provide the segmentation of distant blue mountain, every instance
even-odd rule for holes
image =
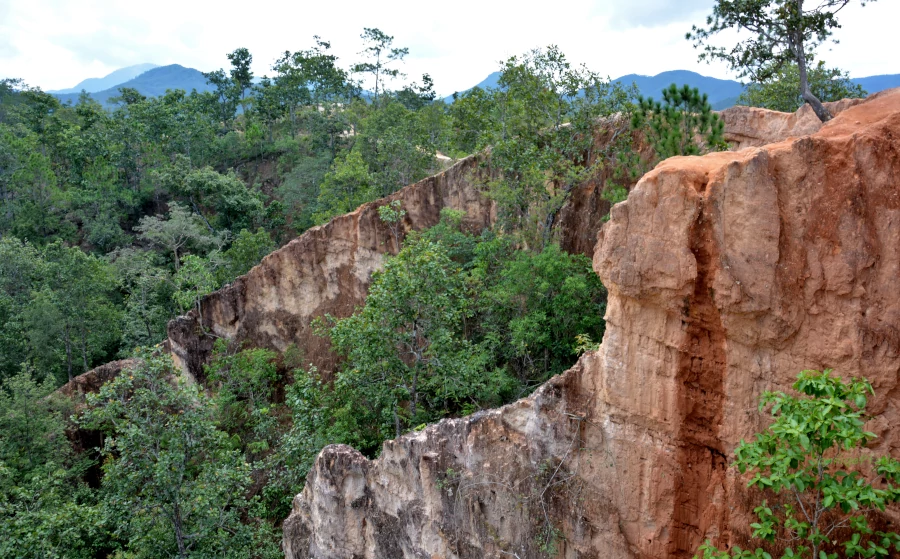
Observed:
[[[663,89],[674,83],[681,85],[686,83],[693,87],[697,87],[703,92],[708,93],[711,103],[737,97],[743,90],[743,86],[739,82],[706,77],[691,71],[678,70],[661,73],[655,76],[643,76],[635,74],[630,74],[611,81],[619,82],[623,85],[629,85],[633,82],[636,84],[641,95],[661,99]],[[493,72],[475,86],[484,89],[497,87],[500,72]],[[453,101],[452,96],[445,98],[445,102],[449,103]]]
[[[710,104],[714,105],[721,101],[732,98],[736,99],[744,89],[743,85],[737,81],[712,78],[694,72],[682,70],[674,70],[660,73],[654,76],[645,76],[634,74],[625,75],[613,81],[625,85],[629,85],[633,82],[644,97],[652,97],[657,100],[662,100],[662,91],[673,83],[679,86],[686,84],[697,88],[708,95]]]
[[[82,81],[72,88],[52,91],[48,91],[48,93],[57,94],[78,94],[83,90],[90,93],[94,93],[106,90],[133,79],[147,71],[159,66],[155,64],[149,63],[144,63],[119,69],[102,78],[89,78]]]
[[[208,91],[212,89],[200,71],[175,64],[159,67],[149,64],[143,64],[121,69],[103,78],[91,78],[82,82],[75,88],[53,92],[61,101],[75,103],[82,89],[88,91],[92,98],[103,104],[109,104],[109,99],[118,96],[120,87],[134,88],[146,96],[160,96],[170,89]],[[612,80],[626,85],[636,84],[641,95],[661,99],[663,89],[674,83],[678,85],[688,84],[707,94],[714,109],[720,110],[733,105],[744,88],[740,82],[709,77],[690,71],[677,70],[664,72],[654,76],[631,74]],[[852,81],[859,84],[869,93],[900,86],[900,74],[875,76],[853,79]],[[493,72],[475,86],[485,89],[498,87],[500,72]],[[445,98],[445,103],[453,102],[452,96]],[[106,86],[102,89],[96,89],[102,85]]]
[[[900,87],[900,74],[893,75],[881,75],[854,79],[850,80],[862,86],[869,94],[891,88]]]
[[[208,85],[202,72],[195,69],[175,64],[153,68],[134,78],[102,91],[90,93],[91,98],[107,106],[111,98],[119,96],[119,88],[132,88],[149,97],[162,95],[168,90],[181,89],[189,93],[193,90],[201,91],[209,91],[213,88]],[[76,103],[80,94],[80,93],[59,94],[55,95],[60,101]]]
[[[660,73],[654,76],[646,76],[634,74],[626,75],[611,81],[625,85],[636,84],[641,95],[661,100],[663,89],[674,83],[679,86],[686,84],[697,88],[708,95],[709,101],[715,110],[721,110],[733,106],[744,89],[742,83],[732,80],[725,80],[704,76],[695,72],[683,70],[674,70]],[[869,94],[896,87],[900,87],[900,74],[893,75],[883,75],[852,79],[854,83],[860,84]],[[496,88],[500,72],[494,72],[487,77],[474,87],[489,88]],[[449,103],[453,101],[452,96],[445,98],[445,102]]]
[[[501,74],[499,70],[488,75],[483,81],[479,83],[474,87],[479,87],[483,89],[493,88],[497,88]]]

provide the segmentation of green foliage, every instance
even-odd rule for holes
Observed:
[[[383,98],[375,111],[366,106],[367,113],[360,122],[359,133],[354,142],[353,149],[365,162],[373,189],[369,199],[388,195],[402,187],[417,181],[433,173],[436,169],[434,156],[436,145],[421,118],[427,113],[424,109],[417,113],[407,108],[398,100],[391,98]]]
[[[27,371],[6,380],[0,389],[0,516],[0,555],[5,557],[90,558],[102,547],[103,536],[96,527],[99,517],[96,496],[80,479],[90,462],[75,458],[64,431],[66,426],[64,416],[71,412],[70,403],[55,395],[48,396],[53,389],[53,382],[36,383]]]
[[[135,230],[140,233],[140,238],[172,253],[173,261],[177,273],[185,250],[205,251],[216,245],[219,239],[214,236],[213,232],[208,230],[201,217],[194,214],[186,207],[174,202],[169,205],[169,214],[167,218],[158,215],[142,217]]]
[[[122,326],[123,333],[122,344],[125,354],[130,354],[136,347],[150,347],[166,337],[166,326],[169,319],[177,313],[173,298],[175,286],[172,282],[171,274],[162,264],[162,257],[153,251],[125,248],[117,251],[109,256],[115,269],[119,289],[125,296]]]
[[[230,247],[222,253],[223,265],[216,271],[217,283],[221,285],[230,281],[237,277],[245,274],[262,260],[265,256],[274,251],[276,247],[269,234],[264,228],[258,228],[255,233],[243,228],[232,241]]]
[[[717,0],[712,13],[706,20],[706,27],[693,26],[686,38],[693,41],[695,48],[702,48],[701,61],[723,60],[742,77],[748,76],[756,83],[767,83],[787,65],[796,64],[799,71],[799,95],[811,105],[821,120],[829,120],[831,116],[821,103],[820,99],[809,89],[807,67],[815,49],[830,38],[835,28],[839,28],[838,13],[854,0],[827,0],[806,3],[802,0]],[[724,31],[744,32],[734,46],[720,47],[711,43],[713,36]],[[866,0],[860,0],[860,5],[866,5]]]
[[[168,356],[145,354],[140,365],[103,386],[97,394],[87,395],[89,407],[79,423],[86,428],[102,430],[106,435],[104,446],[103,483],[105,523],[134,558],[166,556],[185,557],[248,557],[254,554],[254,534],[251,526],[241,522],[241,511],[247,511],[246,491],[251,482],[249,466],[238,451],[234,450],[226,433],[217,429],[212,406],[205,394],[177,372]]]
[[[300,472],[306,472],[322,445],[345,442],[373,456],[384,440],[443,417],[469,413],[515,399],[549,377],[566,369],[575,359],[579,335],[599,337],[603,330],[604,292],[586,257],[568,255],[552,244],[539,253],[516,250],[510,238],[497,238],[486,232],[480,239],[462,231],[462,212],[444,211],[440,224],[422,233],[410,233],[397,256],[387,260],[384,270],[375,275],[365,306],[350,317],[319,325],[346,362],[332,380],[320,377],[316,371],[297,372],[296,381],[288,390],[287,402],[293,415],[293,427],[285,436],[281,453]],[[390,220],[400,218],[399,206],[384,206],[382,214]]]
[[[599,168],[589,153],[597,117],[629,110],[633,92],[611,83],[585,67],[573,67],[556,46],[535,50],[521,57],[512,57],[504,63],[497,89],[486,92],[476,89],[459,98],[450,109],[452,134],[459,150],[491,146],[491,165],[499,175],[487,185],[491,197],[497,201],[499,224],[504,231],[518,233],[529,247],[539,250],[549,242],[550,232],[558,213],[575,187],[589,179]]]
[[[796,112],[805,102],[799,93],[800,87],[799,71],[796,64],[790,63],[785,65],[767,80],[760,83],[751,83],[738,99],[738,104],[746,105],[784,112]],[[808,72],[809,86],[813,94],[823,102],[837,101],[847,98],[864,98],[866,94],[862,87],[852,82],[846,72],[842,72],[836,68],[828,69],[823,61],[819,61],[815,67],[810,67]]]
[[[42,152],[38,135],[21,126],[15,127],[0,126],[0,222],[0,231],[4,231],[34,243],[44,243],[63,233],[60,211],[64,205],[64,197],[58,186],[57,177],[52,168],[51,160]]]
[[[337,215],[353,211],[360,205],[375,198],[376,187],[361,154],[357,151],[350,151],[342,158],[337,159],[333,170],[325,176],[320,188],[317,203],[318,210],[313,217],[313,221],[318,224],[324,223]]]
[[[260,349],[250,349],[231,354],[224,340],[218,340],[211,363],[206,369],[207,379],[216,389],[215,403],[220,427],[231,433],[237,434],[241,449],[251,464],[275,444],[278,424],[273,401],[275,385],[279,378],[276,363],[276,354],[270,350]]]
[[[360,37],[364,41],[365,47],[361,54],[365,56],[366,60],[353,65],[353,73],[367,73],[372,75],[374,83],[374,103],[378,103],[379,93],[383,93],[385,87],[384,82],[402,75],[398,69],[389,67],[392,63],[401,62],[408,53],[408,48],[398,48],[392,46],[394,37],[388,35],[376,28],[365,28]]]
[[[778,505],[769,505],[766,499],[755,510],[759,522],[752,523],[753,535],[775,547],[783,558],[835,559],[839,557],[888,557],[900,552],[900,536],[893,532],[876,531],[869,526],[870,513],[884,511],[886,505],[900,500],[900,462],[886,456],[877,459],[862,450],[877,437],[865,430],[867,397],[874,394],[871,386],[865,379],[851,379],[847,384],[827,370],[821,371],[802,371],[793,387],[801,396],[767,392],[761,399],[760,410],[769,407],[774,420],[764,433],[757,434],[753,441],[741,443],[735,451],[735,465],[742,475],[751,476],[747,486],[765,491]],[[750,558],[769,559],[773,556],[761,549],[751,552],[735,548],[722,552],[708,542],[700,550],[702,559]]]
[[[379,429],[367,438],[379,441],[391,434],[398,435],[412,426],[439,418],[442,410],[453,410],[486,399],[498,389],[498,381],[482,373],[486,363],[485,355],[463,337],[460,328],[463,319],[469,312],[460,270],[442,246],[427,239],[412,236],[397,257],[387,262],[384,270],[375,277],[364,308],[357,314],[337,322],[329,334],[336,350],[347,357],[347,365],[342,373],[340,383],[357,387],[357,406],[368,407],[373,428]],[[365,450],[373,450],[371,443],[364,446]]]
[[[509,371],[514,374],[522,387],[514,397],[570,367],[576,355],[578,335],[585,335],[598,339],[602,338],[605,306],[605,291],[586,256],[567,254],[554,244],[547,245],[540,253],[513,250],[507,239],[500,238],[480,243],[475,249],[476,256],[471,277],[476,286],[474,295],[477,299],[481,335],[499,363],[506,363]]]
[[[197,313],[201,312],[200,302],[203,297],[214,291],[218,286],[213,273],[210,268],[209,261],[195,255],[187,255],[182,260],[182,265],[173,277],[176,290],[173,297],[183,313],[196,308]]]
[[[656,102],[652,99],[639,98],[639,108],[633,113],[632,128],[644,131],[659,160],[678,155],[698,155],[705,152],[724,149],[724,123],[717,114],[713,113],[706,94],[701,94],[697,88],[690,88],[687,84],[680,88],[673,84],[663,91],[663,103]]]
[[[178,155],[173,165],[156,172],[155,176],[169,192],[185,200],[206,223],[215,223],[218,228],[235,230],[252,226],[259,223],[264,213],[264,206],[260,193],[249,188],[232,172],[221,174],[208,166],[200,169],[191,169],[191,162],[187,157]]]

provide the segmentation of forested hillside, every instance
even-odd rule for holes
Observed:
[[[0,555],[28,557],[279,557],[277,529],[316,454],[325,444],[343,442],[375,456],[383,441],[443,417],[458,416],[512,401],[568,367],[602,336],[605,293],[587,258],[562,252],[552,237],[556,217],[575,189],[606,167],[616,169],[602,187],[604,198],[621,201],[630,181],[664,157],[723,149],[722,126],[701,91],[672,86],[661,101],[639,100],[634,91],[569,62],[554,46],[504,61],[495,90],[475,88],[448,104],[437,100],[428,74],[409,82],[400,72],[407,51],[378,29],[364,29],[359,61],[338,61],[325,40],[272,61],[273,74],[255,82],[246,48],[228,54],[229,67],[204,75],[212,91],[170,91],[153,98],[123,87],[110,110],[84,95],[72,106],[14,79],[0,82],[0,426]],[[342,358],[340,369],[327,376],[305,365],[301,347],[280,353],[219,341],[199,385],[184,377],[161,347],[168,320],[196,308],[203,297],[245,273],[271,251],[305,231],[443,169],[447,162],[488,148],[490,172],[479,186],[497,204],[494,230],[464,231],[459,213],[448,211],[433,229],[396,236],[400,250],[373,279],[367,303],[349,318],[321,317],[318,331]],[[64,398],[53,390],[96,366],[125,356],[137,358],[121,375],[84,400]],[[600,155],[592,150],[598,120],[620,112],[632,125]],[[386,204],[379,213],[387,225],[398,223],[409,208]],[[633,133],[645,138],[655,155],[650,158],[633,149]]]

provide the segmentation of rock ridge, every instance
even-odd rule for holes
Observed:
[[[783,126],[770,136],[778,143],[698,157],[671,157],[642,178],[599,231],[592,263],[609,291],[606,332],[601,347],[527,397],[502,408],[439,423],[385,443],[381,457],[370,461],[347,446],[329,446],[320,454],[284,526],[283,546],[287,559],[439,557],[689,558],[706,537],[721,545],[746,545],[754,498],[726,464],[735,445],[765,425],[755,405],[763,390],[787,390],[801,369],[832,367],[843,376],[866,376],[875,386],[870,429],[880,437],[871,450],[900,457],[900,404],[900,118],[900,90],[890,90],[842,110],[834,120],[796,138]],[[900,512],[889,508],[887,518],[900,522]]]
[[[365,299],[372,272],[380,268],[385,256],[398,250],[392,230],[379,219],[378,208],[398,200],[406,212],[399,232],[429,228],[438,223],[443,207],[465,211],[464,226],[477,231],[491,226],[495,218],[493,205],[477,188],[477,178],[488,171],[481,164],[485,156],[469,156],[445,171],[404,188],[388,197],[362,205],[356,210],[310,230],[264,258],[261,263],[230,284],[202,299],[199,313],[195,310],[170,322],[168,328],[168,343],[174,358],[184,370],[199,378],[211,352],[215,339],[224,338],[233,343],[284,351],[292,344],[301,350],[303,361],[327,372],[333,367],[335,360],[327,340],[312,334],[311,320],[327,313],[337,317],[349,316]]]

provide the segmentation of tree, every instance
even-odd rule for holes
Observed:
[[[65,209],[64,196],[59,187],[57,177],[53,170],[51,160],[42,148],[40,136],[21,127],[0,126],[0,234],[11,234],[34,243],[42,244],[52,240],[63,230],[61,215]]]
[[[120,311],[111,298],[116,284],[112,268],[106,261],[85,253],[76,247],[67,247],[57,241],[44,248],[40,267],[42,278],[26,310],[25,322],[33,353],[44,358],[44,364],[48,365],[56,360],[56,353],[64,347],[65,363],[68,381],[74,377],[74,361],[79,352],[82,364],[81,372],[87,372],[98,357],[106,357],[119,339]]]
[[[217,271],[217,279],[219,284],[225,284],[248,272],[266,256],[277,248],[270,236],[263,228],[258,228],[255,233],[243,228],[234,238],[230,246],[222,255],[223,264]]]
[[[508,239],[500,238],[479,243],[474,250],[474,262],[469,281],[474,287],[472,295],[477,311],[475,319],[469,321],[479,338],[485,340],[498,364],[503,364],[519,382],[520,396],[554,375],[561,373],[571,366],[576,356],[575,345],[576,337],[580,335],[599,340],[603,336],[606,293],[588,258],[566,253],[553,243],[548,244],[540,252],[514,251]]]
[[[436,95],[434,88],[434,83],[430,75],[426,73],[422,77],[422,85],[419,85],[416,81],[397,92],[396,96],[398,101],[409,110],[416,111],[434,102]]]
[[[309,114],[333,119],[334,104],[339,101],[346,101],[350,93],[346,72],[336,65],[337,57],[329,53],[332,44],[314,35],[315,46],[309,49],[298,51],[294,53],[286,52],[276,62],[272,69],[276,71],[275,85],[279,90],[287,108],[291,123],[291,137],[295,137],[297,122],[298,108],[304,106],[315,108],[315,113]]]
[[[692,31],[686,34],[686,38],[693,41],[695,48],[703,48],[700,60],[722,59],[742,77],[749,76],[753,82],[762,83],[768,81],[786,64],[795,63],[798,67],[800,96],[809,104],[823,123],[833,117],[810,88],[808,64],[812,57],[811,53],[831,36],[834,29],[840,27],[837,14],[854,0],[717,0],[711,15],[707,17],[706,27],[693,26]],[[739,41],[731,49],[710,44],[711,37],[729,29],[748,32],[751,36]],[[864,6],[867,0],[860,0],[860,4]]]
[[[365,162],[375,189],[375,196],[386,196],[407,185],[424,178],[435,171],[435,146],[418,117],[418,113],[406,108],[403,104],[391,96],[385,96],[376,110],[372,110],[359,124],[352,151],[359,154]]]
[[[183,313],[194,308],[198,313],[202,321],[201,307],[200,303],[202,298],[216,290],[218,285],[208,260],[195,255],[187,255],[182,260],[182,266],[175,274],[173,279],[176,289],[173,297]]]
[[[283,93],[270,78],[264,75],[258,84],[253,86],[253,94],[255,101],[253,108],[253,115],[260,120],[266,125],[268,132],[268,142],[274,141],[274,126],[278,119],[283,116],[286,110],[286,105],[283,98]]]
[[[317,210],[313,217],[313,221],[318,225],[326,222],[335,216],[353,211],[360,205],[377,197],[377,192],[373,177],[369,173],[368,168],[361,155],[357,150],[346,152],[345,156],[336,160],[332,171],[326,174],[322,183],[317,201]]]
[[[176,272],[180,267],[183,250],[191,246],[198,248],[208,248],[215,244],[216,239],[206,229],[199,216],[194,215],[183,205],[174,202],[169,204],[169,215],[167,220],[160,216],[144,216],[134,230],[140,233],[140,238],[167,250],[173,254],[173,260]]]
[[[34,290],[39,284],[42,274],[40,253],[33,245],[13,237],[5,237],[0,240],[0,379],[6,378],[19,372],[22,364],[27,361],[30,350],[23,312],[29,306]]]
[[[211,362],[205,369],[207,380],[217,389],[214,400],[220,427],[237,437],[246,460],[257,470],[262,466],[260,461],[268,451],[275,447],[280,431],[276,410],[275,397],[276,383],[279,379],[277,364],[278,354],[270,350],[255,348],[229,353],[226,341],[221,339],[216,342]]]
[[[253,73],[250,68],[252,61],[252,56],[247,48],[239,48],[226,55],[232,65],[230,72],[231,79],[239,91],[242,99],[245,97],[246,93],[252,86]]]
[[[212,72],[204,73],[207,82],[215,87],[213,94],[217,107],[217,115],[223,126],[228,129],[237,109],[237,107],[242,97],[242,92],[226,74],[223,68]]]
[[[125,305],[122,324],[122,346],[129,352],[138,347],[149,347],[158,343],[166,337],[167,322],[177,314],[173,299],[174,285],[169,271],[165,268],[163,258],[155,252],[148,250],[142,250],[129,247],[115,251],[110,258],[115,269],[119,288],[125,295]]]
[[[440,417],[442,410],[473,406],[496,388],[493,376],[484,372],[486,354],[465,340],[460,330],[463,316],[471,312],[467,307],[463,279],[459,267],[440,244],[411,235],[398,255],[387,262],[383,271],[374,278],[364,308],[352,316],[338,321],[329,333],[336,350],[347,357],[347,365],[339,381],[342,386],[356,385],[359,402],[370,410],[371,418],[382,433],[398,436],[408,428]]]
[[[394,37],[388,35],[376,28],[365,28],[361,36],[366,46],[359,54],[363,55],[369,60],[353,65],[353,71],[357,73],[368,73],[372,75],[374,82],[373,100],[377,105],[379,92],[383,92],[385,80],[394,79],[402,74],[398,69],[389,67],[391,63],[400,62],[409,54],[408,48],[398,48],[392,47]]]
[[[785,65],[767,81],[760,83],[751,83],[738,99],[738,104],[764,108],[784,112],[796,112],[805,102],[799,93],[799,70],[796,64],[790,63]],[[863,98],[868,94],[861,86],[852,82],[847,73],[835,68],[826,68],[824,61],[819,61],[815,67],[808,68],[809,87],[813,94],[823,102],[836,101],[847,98]]]
[[[89,408],[79,420],[80,426],[105,432],[103,476],[104,508],[117,537],[136,558],[170,556],[182,559],[189,557],[247,557],[252,555],[253,541],[249,527],[241,523],[240,517],[248,505],[245,494],[251,482],[249,466],[232,446],[226,433],[217,429],[212,405],[200,387],[184,378],[175,367],[168,355],[144,354],[140,363],[103,386],[98,393],[86,396]]]
[[[713,113],[706,94],[701,94],[697,88],[691,88],[686,84],[679,89],[674,83],[663,91],[663,103],[656,102],[652,99],[639,98],[639,106],[632,115],[632,128],[642,130],[647,134],[649,142],[653,147],[659,160],[679,155],[698,155],[704,152],[725,148],[724,133],[724,123],[717,114]]]
[[[894,557],[891,547],[900,552],[900,534],[874,530],[869,524],[870,514],[885,510],[886,505],[900,501],[900,463],[887,455],[877,459],[862,450],[877,436],[865,430],[867,397],[875,393],[865,379],[855,378],[846,383],[827,370],[821,372],[812,370],[802,371],[793,386],[800,397],[778,392],[765,392],[760,403],[760,410],[768,406],[774,420],[764,433],[757,434],[751,442],[741,442],[735,451],[735,467],[750,478],[748,487],[759,489],[776,502],[763,501],[755,510],[759,522],[751,525],[754,537],[763,540],[783,558],[836,559],[840,557]],[[700,549],[702,559],[771,559],[772,555],[760,548],[752,552],[735,547],[723,552],[707,541]]]
[[[504,62],[497,89],[485,98],[477,94],[467,98],[469,106],[463,113],[477,115],[479,120],[493,127],[488,132],[477,134],[479,140],[491,146],[491,165],[501,175],[489,183],[489,194],[497,203],[498,225],[507,232],[517,232],[529,247],[538,251],[549,242],[552,227],[560,210],[574,189],[588,179],[600,168],[590,151],[597,117],[628,110],[633,93],[602,78],[585,67],[573,67],[558,47],[552,45],[544,49],[536,49],[520,57],[513,57]],[[476,102],[488,103],[488,108],[471,107]],[[485,111],[492,113],[491,118],[484,118]]]
[[[86,469],[91,465],[91,461],[74,454],[65,433],[67,427],[66,418],[72,412],[71,403],[53,392],[54,383],[49,379],[42,383],[36,382],[28,371],[23,371],[15,376],[4,380],[0,389],[0,557],[39,557],[51,559],[87,559],[105,554],[102,531],[98,528],[100,518],[97,496],[83,480]]]

